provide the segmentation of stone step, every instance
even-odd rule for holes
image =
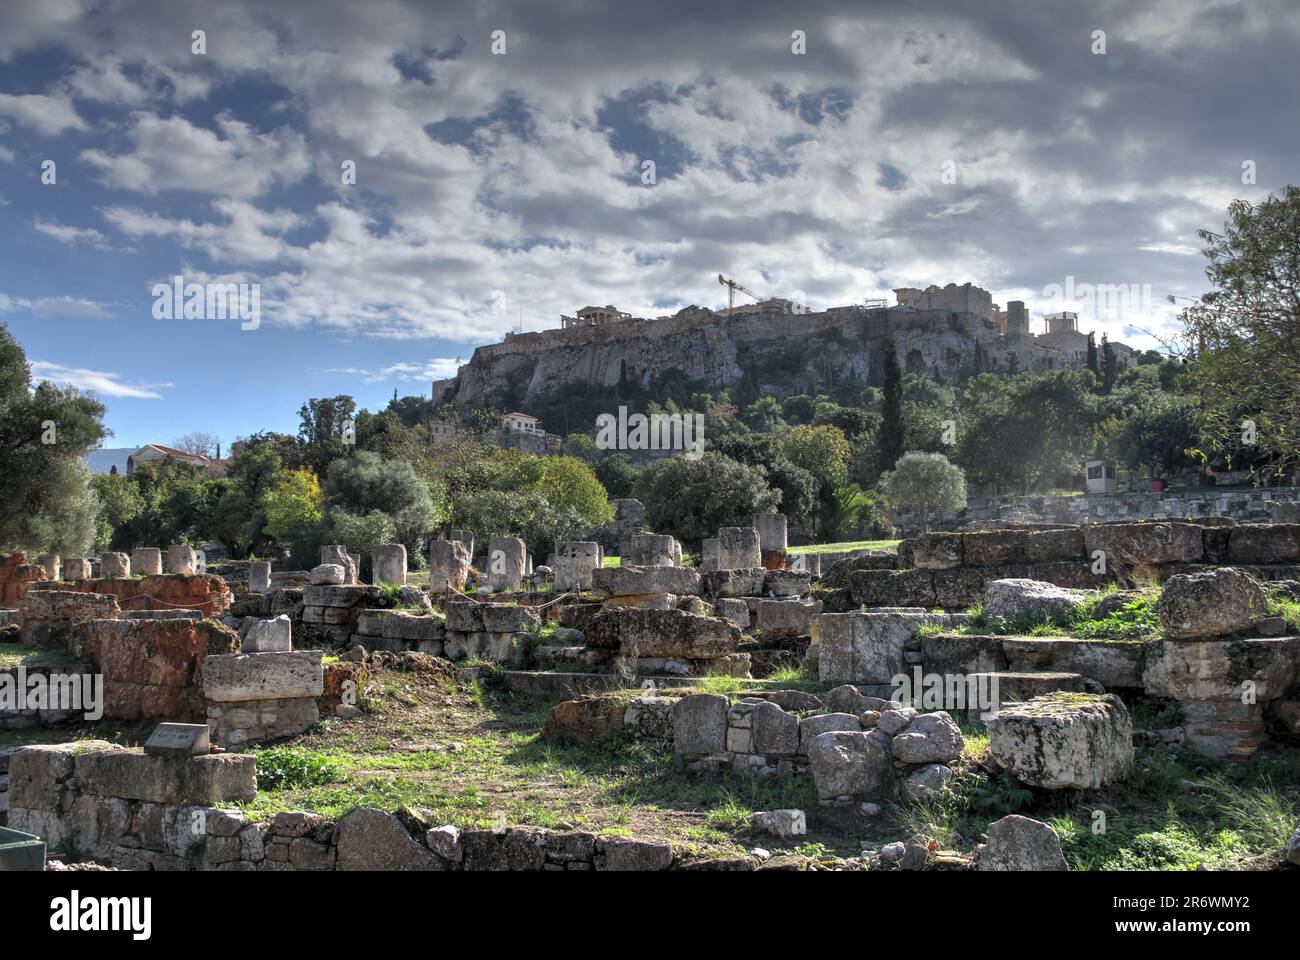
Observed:
[[[1141,687],[1142,642],[1062,637],[1017,637],[1002,637],[1002,649],[1008,661],[1008,669],[1013,672],[1061,671],[1078,674],[1097,681],[1108,689],[1115,687]]]

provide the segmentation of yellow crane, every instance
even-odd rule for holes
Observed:
[[[735,292],[738,290],[754,299],[756,302],[760,302],[764,299],[735,280],[725,278],[722,274],[718,274],[718,281],[720,284],[728,287],[729,308],[734,308]]]

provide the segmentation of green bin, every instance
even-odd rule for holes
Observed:
[[[0,872],[13,871],[44,871],[46,860],[46,842],[39,837],[0,826]]]

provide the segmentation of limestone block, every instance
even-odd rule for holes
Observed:
[[[653,594],[696,595],[701,594],[701,576],[695,569],[670,566],[649,566],[645,567],[629,567],[603,568],[592,571],[592,591],[612,596],[627,595],[637,596]]]
[[[727,697],[709,694],[692,694],[681,698],[672,707],[674,748],[679,755],[703,755],[723,753],[726,749],[727,714],[730,705]]]
[[[748,567],[750,568],[720,569],[703,574],[702,583],[704,593],[713,598],[757,597],[761,595],[766,571],[761,567]]]
[[[820,614],[816,619],[816,633],[819,650],[819,675],[822,683],[829,686],[847,683],[890,684],[892,678],[906,669],[905,651],[922,624],[942,622],[941,615],[914,613],[855,612],[842,614]]]
[[[460,540],[433,540],[429,546],[430,572],[430,591],[435,594],[444,592],[449,588],[455,591],[464,591],[469,572],[471,556],[469,548]]]
[[[680,547],[670,535],[645,534],[631,534],[620,546],[620,563],[632,566],[680,566]]]
[[[203,692],[209,700],[222,701],[259,700],[273,698],[318,697],[323,691],[322,650],[303,650],[284,653],[262,653],[208,656],[203,663]]]
[[[249,587],[251,593],[269,593],[271,589],[271,563],[267,561],[251,561],[249,568],[250,574]]]
[[[1132,728],[1127,709],[1116,696],[1073,693],[1051,694],[1005,708],[987,719],[991,755],[1000,765],[1024,783],[1048,789],[1095,789],[1126,778],[1133,764]]]
[[[348,553],[345,545],[337,544],[322,545],[320,551],[320,566],[335,565],[344,568],[344,578],[341,582],[345,585],[355,584],[357,580],[358,565],[353,557]]]
[[[1096,550],[1104,550],[1109,564],[1132,565],[1159,564],[1200,561],[1204,553],[1201,527],[1185,523],[1115,523],[1090,525],[1085,530],[1085,551],[1090,558]]]
[[[554,556],[554,589],[559,592],[581,589],[591,590],[593,584],[593,574],[601,565],[599,544],[594,542],[586,542],[565,541],[556,544]]]
[[[960,757],[964,747],[964,739],[958,726],[946,711],[918,715],[905,728],[892,739],[891,748],[894,757],[902,762],[912,764],[926,764],[952,761]]]
[[[718,530],[718,565],[720,570],[739,569],[761,567],[761,551],[758,531],[751,527],[723,527]]]
[[[345,871],[439,871],[448,869],[449,864],[413,838],[405,826],[396,816],[377,809],[363,807],[352,810],[340,819],[337,826],[337,870]]]
[[[796,599],[788,600],[759,600],[757,607],[757,629],[764,639],[786,639],[810,634],[812,619],[822,613],[822,601],[804,601]]]
[[[1087,595],[1081,592],[1068,590],[1049,583],[1025,579],[1001,579],[990,582],[985,590],[983,609],[986,618],[1034,623],[1051,622],[1064,625],[1072,621],[1074,613],[1087,601]]]
[[[773,597],[798,597],[807,595],[810,590],[811,575],[806,572],[797,572],[792,570],[776,569],[766,571],[763,582],[762,592]]]
[[[312,586],[343,585],[347,583],[347,571],[345,567],[339,564],[322,564],[310,570],[310,581]]]
[[[1172,576],[1163,586],[1158,606],[1164,636],[1171,640],[1194,639],[1227,636],[1244,632],[1257,620],[1266,615],[1267,601],[1262,589],[1253,578],[1231,567]]]
[[[1232,528],[1228,536],[1228,560],[1233,563],[1264,564],[1300,562],[1300,524],[1294,523],[1265,524],[1247,524]]]
[[[1262,702],[1279,698],[1300,675],[1300,641],[1296,638],[1250,638],[1230,640],[1158,641],[1147,644],[1143,674],[1143,685],[1149,695],[1181,700],[1242,700],[1242,694],[1250,690],[1255,700]]]
[[[979,849],[977,864],[979,871],[1064,871],[1068,869],[1059,838],[1048,824],[1018,815],[1009,815],[991,824],[988,829],[988,843]]]
[[[802,718],[799,724],[799,735],[800,739],[798,753],[807,755],[812,740],[824,733],[834,731],[844,731],[855,732],[861,730],[861,723],[856,715],[848,713],[825,713]]]
[[[381,544],[374,547],[372,553],[373,580],[377,584],[389,584],[405,586],[407,577],[407,552],[404,544]]]
[[[889,747],[889,737],[879,731],[873,730],[868,732],[832,731],[821,734],[812,740],[808,749],[808,759],[819,799],[826,800],[857,798],[868,800],[885,800],[893,794],[895,787],[894,769]]]
[[[752,750],[756,753],[766,755],[793,755],[797,753],[800,745],[799,720],[797,714],[785,711],[772,702],[762,702],[754,706],[751,716]]]
[[[758,534],[760,551],[765,554],[770,553],[785,553],[788,549],[788,530],[787,517],[783,514],[775,513],[773,514],[757,514],[752,517],[752,525]]]
[[[257,619],[246,621],[241,630],[241,651],[246,654],[257,653],[287,652],[292,650],[292,625],[289,617],[283,614],[271,619]]]
[[[190,546],[182,544],[168,546],[167,554],[167,572],[172,574],[193,575],[197,568],[197,554]]]
[[[132,550],[131,561],[131,569],[138,575],[163,575],[163,559],[161,549],[156,547],[140,547]]]
[[[935,570],[947,569],[961,566],[963,562],[963,535],[956,533],[927,533],[911,540],[913,564],[916,568]]]
[[[499,592],[515,589],[524,578],[527,558],[526,546],[520,538],[492,538],[489,542],[489,547],[485,571],[488,577],[488,588],[493,592]]]
[[[131,576],[131,563],[129,555],[124,552],[108,551],[99,555],[101,577],[108,578],[123,578]]]
[[[748,605],[744,600],[737,598],[720,598],[715,603],[715,610],[717,615],[733,621],[743,630],[749,628],[751,619]]]
[[[252,801],[256,793],[256,758],[251,755],[223,754],[189,757],[151,756],[136,748],[88,752],[76,754],[75,775],[81,793],[164,804],[220,804]]]

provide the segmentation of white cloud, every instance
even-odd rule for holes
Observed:
[[[133,149],[128,153],[114,155],[96,148],[81,152],[81,159],[101,171],[101,180],[106,186],[149,194],[182,190],[244,198],[262,195],[274,185],[294,184],[311,170],[304,138],[295,131],[281,128],[265,135],[227,113],[216,118],[219,133],[194,125],[180,115],[164,119],[149,112],[135,112],[128,135]]]
[[[163,399],[158,390],[173,387],[173,383],[135,383],[123,381],[120,374],[64,365],[47,361],[32,361],[31,367],[33,381],[45,380],[95,392],[102,396],[116,398]]]
[[[101,251],[111,251],[116,250],[107,237],[100,231],[94,228],[65,225],[38,219],[34,222],[35,229],[39,232],[69,246],[86,245]]]
[[[434,358],[421,363],[399,362],[377,370],[362,368],[332,368],[322,372],[333,374],[342,374],[360,377],[369,383],[384,381],[423,381],[428,382],[453,376],[466,360],[457,358]]]
[[[0,116],[8,116],[18,123],[32,128],[43,136],[54,136],[66,130],[86,130],[87,126],[77,113],[68,97],[59,95],[27,94],[22,95],[0,94]]]
[[[108,316],[103,305],[88,299],[64,295],[44,297],[35,299],[15,297],[0,293],[0,313],[11,312],[29,312],[36,315],[94,319]]]

